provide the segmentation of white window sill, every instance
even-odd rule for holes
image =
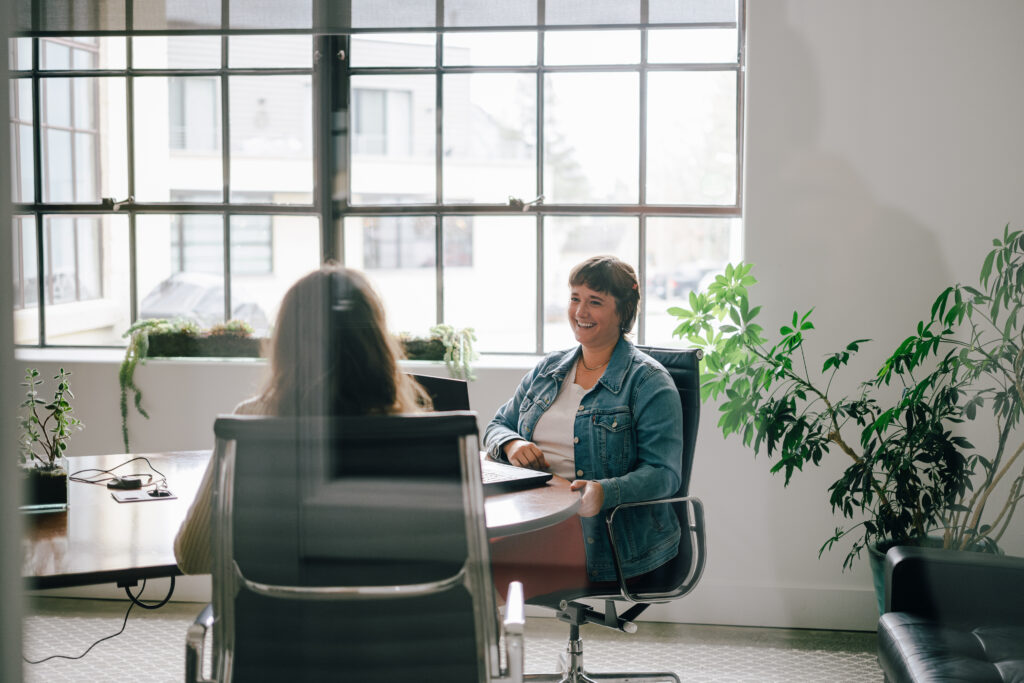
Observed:
[[[17,362],[78,363],[101,363],[120,364],[124,357],[124,349],[111,348],[63,347],[42,348],[25,347],[16,347],[15,358]],[[528,370],[534,367],[541,356],[526,355],[486,354],[472,364],[473,370],[509,369]],[[261,358],[232,358],[190,357],[188,358],[148,358],[143,362],[158,364],[166,363],[207,365],[214,364],[261,364],[267,362]],[[443,361],[407,361],[401,361],[401,366],[414,372],[420,369],[445,367]]]

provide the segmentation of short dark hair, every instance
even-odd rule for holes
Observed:
[[[636,320],[640,298],[637,276],[632,266],[614,256],[605,255],[591,257],[576,265],[572,270],[569,277],[569,286],[584,285],[596,291],[609,294],[615,299],[617,313],[620,319],[620,330],[623,335],[631,330]]]

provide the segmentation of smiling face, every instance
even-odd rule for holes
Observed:
[[[621,334],[621,320],[617,312],[615,299],[611,294],[594,290],[583,284],[571,286],[568,313],[570,325],[577,341],[586,347],[598,349],[615,345]]]

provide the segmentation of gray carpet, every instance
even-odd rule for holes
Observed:
[[[674,671],[686,682],[749,682],[823,683],[831,681],[847,683],[883,681],[875,657],[875,633],[816,631],[641,623],[638,634],[628,635],[593,626],[582,628],[587,670],[595,671]],[[132,609],[124,633],[95,646],[84,658],[76,660],[54,659],[38,665],[24,664],[24,681],[35,683],[127,681],[179,682],[183,679],[185,630],[202,607],[194,603],[171,603],[157,610]],[[31,598],[24,624],[24,655],[35,660],[54,654],[79,655],[97,639],[120,630],[128,602],[51,598]],[[552,619],[530,618],[526,630],[526,672],[554,672],[559,654],[564,650],[567,626]]]

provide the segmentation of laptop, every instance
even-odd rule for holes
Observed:
[[[538,471],[485,459],[480,462],[485,496],[542,486],[553,477],[551,473]],[[465,380],[433,376],[412,374],[411,377],[417,381],[431,397],[434,409],[438,411],[470,410],[468,384]]]

